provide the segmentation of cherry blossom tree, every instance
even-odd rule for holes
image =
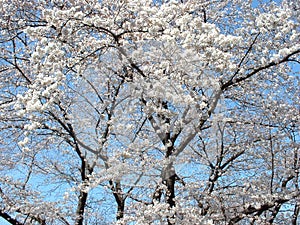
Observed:
[[[300,215],[299,158],[300,92],[299,88],[300,48],[300,6],[297,0],[271,1],[202,1],[197,0],[143,1],[52,0],[40,1],[2,0],[0,6],[0,50],[0,155],[0,216],[10,224],[77,224],[169,224],[298,224]]]

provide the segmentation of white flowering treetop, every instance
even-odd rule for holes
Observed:
[[[299,145],[300,105],[299,75],[300,65],[300,4],[296,1],[211,1],[188,0],[184,1],[141,1],[54,0],[40,1],[2,0],[0,6],[0,155],[0,216],[10,224],[70,225],[99,224],[276,224],[298,224],[300,215],[299,183],[300,151]]]

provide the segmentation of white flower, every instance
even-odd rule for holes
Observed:
[[[24,147],[27,143],[28,145],[29,140],[28,136],[27,138],[26,136],[23,140],[18,142],[18,144],[20,147]]]

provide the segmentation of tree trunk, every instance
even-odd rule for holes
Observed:
[[[117,200],[116,198],[117,204],[118,205],[116,219],[119,220],[123,218],[124,216],[125,203],[124,199],[119,196]]]
[[[176,206],[175,199],[175,183],[177,175],[176,174],[173,165],[172,161],[169,165],[168,164],[164,170],[163,169],[162,176],[163,184],[166,185],[167,190],[166,191],[166,202],[169,206],[170,209]],[[170,220],[175,217],[174,216],[167,218],[168,222],[168,225],[173,225],[174,223]]]
[[[174,174],[172,175],[168,178],[167,178],[165,182],[166,182],[167,190],[166,196],[166,200],[170,207],[171,208],[175,206],[175,185],[176,175]]]
[[[83,225],[83,221],[84,219],[83,214],[84,216],[84,211],[88,195],[88,193],[86,192],[80,191],[79,201],[78,204],[76,212],[76,218],[75,225]]]
[[[116,219],[119,220],[123,218],[124,217],[125,203],[125,199],[123,195],[122,194],[122,190],[120,181],[115,181],[117,182],[110,181],[111,189],[113,191],[113,195],[116,201],[117,205],[117,210]]]

